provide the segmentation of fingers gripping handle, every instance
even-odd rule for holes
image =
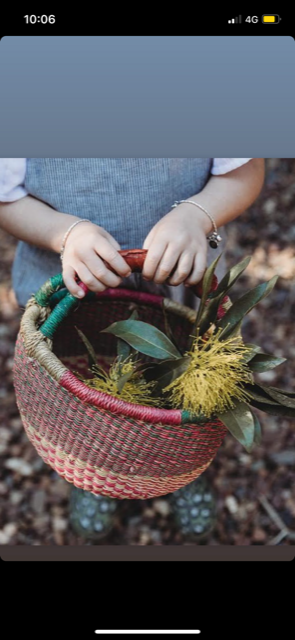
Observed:
[[[119,252],[133,272],[142,272],[145,260],[147,254],[147,250],[140,249],[140,250],[135,249],[133,250],[123,250]],[[199,283],[191,287],[194,292],[198,297],[202,297],[202,285]],[[107,263],[106,264],[109,269],[114,272],[113,268]]]
[[[40,331],[47,337],[52,339],[57,328],[63,319],[70,313],[71,309],[77,305],[78,299],[68,292],[56,305],[49,316],[40,328]],[[39,290],[35,296],[36,303],[42,306],[48,306],[52,295],[64,286],[62,274],[50,278]],[[133,272],[141,272],[146,258],[147,250],[139,249],[132,250],[121,250],[119,252]],[[202,284],[200,283],[191,287],[193,291],[198,297],[202,297]],[[79,282],[79,286],[84,290],[85,294],[89,291],[85,283]],[[111,265],[104,261],[106,265],[111,271],[115,272]],[[216,289],[217,281],[215,277],[212,289]]]

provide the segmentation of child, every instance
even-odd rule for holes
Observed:
[[[13,286],[19,305],[24,307],[29,297],[51,276],[62,271],[65,285],[74,296],[83,297],[84,293],[76,282],[75,275],[92,291],[102,291],[108,287],[134,287],[171,297],[189,306],[197,306],[196,298],[188,287],[200,281],[207,265],[220,253],[222,247],[216,233],[213,239],[217,249],[208,246],[207,238],[217,229],[224,240],[223,225],[240,215],[256,198],[260,192],[264,177],[264,159],[160,158],[32,158],[27,159],[0,159],[0,226],[19,239],[12,272]],[[117,501],[72,489],[72,523],[76,531],[91,539],[109,530]],[[209,490],[201,499],[197,488],[203,486],[201,478],[179,492],[173,500],[175,515],[178,516],[177,503],[181,500],[183,520],[183,502],[185,499],[188,513],[193,512],[190,507],[203,499],[214,509]],[[142,274],[130,274],[130,269],[117,250],[142,247],[148,250]],[[185,533],[203,533],[207,526],[195,518],[189,527],[185,527]],[[216,275],[221,278],[225,271],[222,255]],[[113,266],[115,273],[106,268],[103,259]],[[60,260],[61,248],[63,252],[62,268]],[[185,201],[173,208],[174,202]],[[203,509],[210,515],[210,508]]]

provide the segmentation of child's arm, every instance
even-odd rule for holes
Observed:
[[[143,271],[144,278],[159,283],[164,282],[177,264],[175,272],[167,282],[171,285],[177,285],[183,282],[187,284],[194,284],[200,281],[206,268],[208,244],[206,237],[213,230],[211,221],[205,213],[191,204],[182,204],[173,209],[156,224],[148,235],[143,246],[148,252]],[[234,219],[242,213],[250,206],[260,193],[264,180],[264,159],[259,158],[251,160],[239,168],[225,174],[211,177],[202,191],[189,199],[198,203],[209,212],[219,227]]]
[[[91,291],[102,291],[107,287],[117,287],[121,281],[120,276],[126,276],[130,274],[130,268],[118,252],[120,247],[116,240],[103,228],[90,222],[81,223],[72,229],[66,241],[63,257],[63,277],[65,285],[72,294],[79,297],[84,297],[84,292],[77,284],[75,280],[75,272]],[[56,211],[46,204],[30,196],[27,196],[16,201],[7,203],[0,203],[0,227],[19,239],[42,248],[60,253],[64,235],[71,225],[80,218]],[[107,261],[115,270],[118,276],[106,268],[101,258]]]

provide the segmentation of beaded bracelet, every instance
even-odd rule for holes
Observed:
[[[79,219],[72,224],[66,232],[63,238],[62,243],[60,254],[60,259],[62,263],[63,261],[63,257],[65,246],[66,241],[71,231],[75,226],[81,222],[86,222],[84,221],[91,222],[90,220],[86,219]]]
[[[203,211],[210,219],[214,230],[207,238],[209,242],[210,247],[214,248],[215,250],[218,246],[218,244],[222,239],[220,235],[219,235],[217,231],[217,227],[215,222],[211,215],[204,207],[197,203],[191,200],[180,200],[182,201],[177,201],[173,204],[171,208],[176,208],[179,204],[183,203],[192,204],[194,205]]]

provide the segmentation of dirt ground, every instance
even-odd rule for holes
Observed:
[[[21,314],[13,295],[10,276],[16,241],[0,229],[0,545],[85,545],[84,541],[73,534],[68,525],[68,498],[70,486],[42,461],[26,437],[16,405],[12,379],[14,348]],[[243,291],[276,274],[280,276],[274,291],[245,319],[243,333],[246,342],[254,342],[262,347],[264,351],[288,358],[287,362],[274,370],[260,375],[260,379],[277,386],[291,390],[295,389],[295,184],[295,159],[273,159],[267,161],[267,175],[264,190],[254,206],[236,221],[228,225],[227,257],[229,267],[250,253],[253,257],[245,275],[235,286],[232,299],[236,299]],[[258,412],[263,431],[262,443],[250,456],[229,434],[206,474],[216,494],[219,515],[217,525],[206,544],[211,545],[260,545],[295,544],[295,420],[271,416]],[[133,545],[175,545],[192,544],[183,539],[173,524],[167,501],[160,498],[154,500],[122,502],[114,531],[100,544]],[[291,535],[285,535],[285,528],[291,531]]]

